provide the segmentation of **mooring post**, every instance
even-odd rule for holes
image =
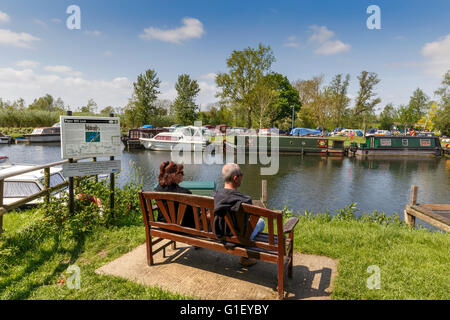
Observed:
[[[412,185],[410,191],[410,200],[409,204],[410,206],[415,205],[417,204],[418,188],[418,186]],[[411,215],[406,211],[408,210],[404,210],[404,218],[405,224],[406,224],[414,228],[415,224],[415,216]]]
[[[110,205],[111,217],[114,218],[114,195],[115,181],[115,177],[114,173],[111,173],[110,176]],[[110,160],[112,161],[114,160],[114,156],[110,156]],[[110,113],[110,117],[114,117],[114,113]]]
[[[262,180],[262,193],[261,200],[263,203],[265,207],[267,203],[267,180]]]

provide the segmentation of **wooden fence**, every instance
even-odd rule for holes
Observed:
[[[6,174],[0,175],[0,235],[3,230],[3,216],[11,211],[32,201],[39,198],[44,197],[45,203],[49,203],[50,199],[50,195],[54,192],[66,187],[72,188],[72,195],[73,193],[73,178],[68,179],[70,180],[51,187],[50,186],[50,168],[71,162],[68,160],[60,161],[42,165],[38,165],[25,169],[14,171]],[[44,189],[39,192],[32,195],[19,200],[7,205],[3,204],[4,194],[4,183],[5,179],[23,174],[44,169]],[[96,158],[93,158],[93,161],[96,161]],[[96,178],[97,181],[97,175]]]

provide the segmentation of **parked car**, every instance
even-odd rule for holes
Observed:
[[[377,130],[374,135],[377,136],[386,136],[391,135],[390,131],[386,130]]]

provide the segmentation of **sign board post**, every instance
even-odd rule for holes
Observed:
[[[110,201],[111,215],[114,216],[114,173],[120,171],[120,161],[114,160],[114,156],[121,155],[120,124],[120,118],[116,117],[112,114],[108,117],[95,117],[71,116],[71,111],[68,111],[68,116],[60,116],[61,130],[61,157],[64,159],[69,159],[69,163],[64,166],[64,174],[69,177],[69,203],[70,213],[73,214],[74,208],[73,176],[95,175],[107,172],[110,174]],[[92,156],[95,161],[74,163],[74,159],[90,158]],[[97,161],[97,157],[109,157],[111,161]]]
[[[114,173],[111,173],[110,176],[110,207],[111,217],[114,218],[114,194],[115,182],[115,178]],[[114,156],[110,156],[110,161],[114,161]],[[110,117],[114,117],[114,113],[110,113]]]

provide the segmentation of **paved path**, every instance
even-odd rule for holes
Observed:
[[[239,257],[205,249],[194,250],[194,248],[177,242],[177,250],[166,247],[166,258],[163,258],[163,252],[154,255],[155,265],[149,267],[146,262],[146,256],[145,243],[130,252],[96,270],[97,273],[122,277],[145,285],[158,286],[171,292],[187,295],[202,299],[214,300],[277,299],[277,268],[275,264],[260,261],[255,265],[248,268],[242,267],[239,263]],[[337,261],[327,257],[294,253],[293,272],[293,279],[286,278],[285,283],[286,299],[329,299],[333,282],[337,273]]]

